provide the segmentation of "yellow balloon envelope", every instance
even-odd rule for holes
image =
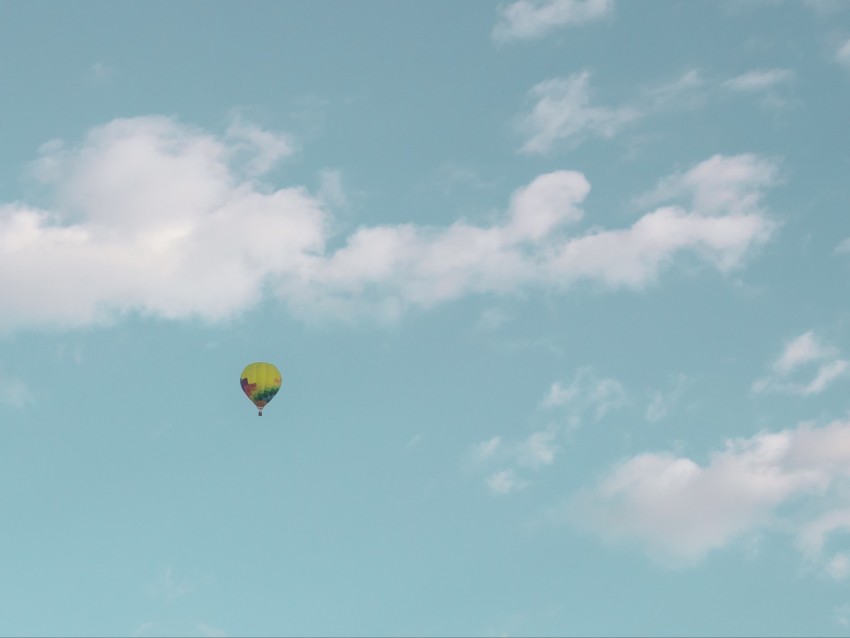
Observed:
[[[282,383],[281,373],[273,364],[262,362],[255,362],[246,366],[241,375],[241,387],[250,400],[259,408],[259,416],[262,416],[262,410],[280,390]]]

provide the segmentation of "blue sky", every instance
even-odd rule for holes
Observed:
[[[850,629],[850,284],[850,3],[841,1],[653,2],[522,0],[517,2],[75,3],[16,2],[0,5],[0,301],[0,635],[845,635]],[[255,360],[274,362],[283,373],[283,389],[259,419],[238,385],[242,367]]]

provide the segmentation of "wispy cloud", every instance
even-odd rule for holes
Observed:
[[[804,4],[813,10],[817,16],[827,17],[839,12],[843,9],[848,8],[848,3],[844,0],[804,0]]]
[[[189,594],[192,590],[191,586],[187,581],[177,578],[174,574],[174,569],[170,566],[165,566],[160,571],[156,579],[152,584],[150,588],[151,594],[168,602],[172,602]]]
[[[813,331],[809,331],[786,343],[785,347],[781,355],[774,364],[776,371],[782,374],[786,374],[798,367],[807,363],[836,355],[836,351],[834,347],[822,344],[815,336]]]
[[[449,161],[442,164],[436,169],[432,183],[439,192],[447,196],[461,189],[472,191],[482,191],[491,190],[498,184],[498,180],[491,178],[487,178],[477,166],[471,163]]]
[[[631,106],[610,107],[591,104],[589,85],[590,74],[587,70],[567,77],[550,79],[539,83],[529,90],[526,99],[533,104],[529,112],[518,120],[517,128],[526,140],[520,148],[521,152],[531,154],[547,153],[558,143],[575,146],[589,137],[611,138],[627,124],[643,116],[643,112]]]
[[[539,468],[553,463],[556,455],[560,448],[555,442],[556,431],[553,427],[549,429],[535,432],[531,434],[516,447],[516,461],[520,466],[532,468]]]
[[[850,625],[850,604],[844,603],[835,607],[833,612],[834,614],[835,621],[839,624],[846,627]]]
[[[744,73],[728,80],[724,82],[724,86],[736,91],[763,91],[777,85],[791,81],[794,77],[794,73],[788,69],[775,68],[766,70],[755,70]]]
[[[223,629],[201,622],[195,624],[195,628],[198,634],[206,638],[227,638],[227,633]]]
[[[622,384],[614,378],[596,375],[590,367],[582,367],[576,372],[572,381],[567,385],[557,382],[552,384],[541,401],[541,407],[549,412],[553,410],[562,415],[560,422],[552,423],[525,436],[506,440],[500,434],[470,446],[466,454],[467,464],[475,474],[485,476],[484,481],[491,493],[499,495],[512,493],[526,488],[531,484],[530,475],[554,464],[562,448],[558,440],[559,434],[569,427],[577,427],[588,414],[595,422],[603,419],[608,412],[621,407],[625,404],[626,396]]]
[[[729,439],[722,450],[710,454],[708,463],[702,465],[689,458],[666,453],[642,453],[618,464],[597,484],[576,494],[564,509],[552,511],[553,516],[564,516],[571,523],[611,541],[636,543],[646,549],[652,556],[670,566],[682,567],[696,564],[712,551],[727,546],[752,534],[775,528],[791,529],[804,552],[834,576],[844,577],[846,562],[842,555],[822,556],[823,538],[836,530],[850,528],[850,510],[834,510],[833,501],[827,497],[828,490],[850,475],[850,423],[837,421],[822,428],[807,424],[774,433],[764,432],[749,438]],[[798,516],[778,526],[777,509],[802,501],[801,513],[820,506],[823,514],[797,524]]]
[[[114,67],[103,62],[95,62],[90,69],[91,73],[95,80],[100,82],[104,82],[110,79],[115,75],[116,71]]]
[[[498,495],[508,494],[519,491],[528,486],[528,481],[518,477],[513,469],[508,469],[495,472],[487,477],[486,482],[487,486],[492,493]]]
[[[599,20],[612,14],[614,7],[614,0],[519,0],[499,7],[497,22],[492,31],[492,38],[499,43],[505,43],[513,41],[539,39],[560,28],[585,24]]]
[[[491,493],[497,495],[509,494],[528,487],[532,482],[527,478],[529,471],[537,471],[554,463],[556,456],[562,447],[556,442],[557,431],[553,426],[545,429],[533,432],[524,438],[512,441],[505,441],[502,436],[496,436],[471,446],[467,454],[468,461],[476,474],[486,474],[484,481]]]
[[[850,68],[850,39],[848,39],[839,46],[836,52],[835,57],[836,61],[846,67]]]
[[[838,358],[837,349],[818,340],[813,331],[808,331],[786,343],[782,353],[772,364],[770,374],[753,382],[752,389],[755,393],[777,392],[807,396],[821,393],[835,380],[843,375],[850,365],[847,360]],[[804,366],[821,361],[814,378],[806,383],[795,382],[789,379],[793,372]]]
[[[638,98],[637,103],[633,108],[637,110],[643,115],[675,109],[685,106],[692,107],[698,106],[704,103],[707,83],[701,72],[697,69],[690,69],[677,78],[652,85],[644,89],[643,95]]]
[[[850,507],[839,507],[827,511],[804,523],[799,530],[797,536],[797,546],[808,559],[822,566],[826,573],[835,580],[840,581],[846,580],[850,573],[850,556],[845,552],[826,552],[826,546],[830,535],[850,532]]]
[[[485,309],[480,313],[479,318],[475,325],[476,329],[480,331],[491,332],[497,330],[506,324],[511,320],[511,316],[504,311],[498,308],[491,307]]]
[[[749,0],[742,2],[739,0],[725,0],[722,4],[724,11],[731,16],[747,15],[762,9],[778,7],[785,0]]]
[[[341,171],[334,169],[325,169],[320,172],[320,186],[319,193],[322,200],[326,205],[332,208],[343,208],[347,206],[349,202],[343,183],[342,175]]]
[[[239,121],[219,137],[159,116],[115,121],[93,130],[78,147],[55,142],[46,145],[34,170],[57,204],[48,211],[20,203],[0,204],[0,296],[9,302],[0,322],[0,330],[42,325],[77,326],[108,322],[132,313],[178,319],[225,320],[258,303],[265,293],[279,297],[295,315],[307,321],[352,320],[363,317],[392,321],[411,308],[426,308],[471,294],[509,294],[528,287],[564,291],[582,279],[611,288],[639,289],[654,282],[661,267],[683,252],[692,252],[723,273],[741,265],[752,249],[770,238],[774,224],[758,204],[770,180],[741,180],[735,170],[745,164],[770,172],[771,161],[754,156],[714,157],[686,172],[677,191],[685,206],[664,206],[641,217],[630,228],[568,232],[585,218],[581,205],[591,188],[583,174],[565,169],[542,174],[515,190],[504,212],[492,224],[479,225],[460,220],[442,227],[405,224],[358,227],[334,252],[326,249],[335,226],[324,195],[314,196],[301,186],[274,189],[262,182],[262,173],[293,149],[287,138]]]
[[[4,404],[19,409],[23,409],[34,402],[34,396],[25,382],[20,379],[9,375],[0,370],[0,404]]]
[[[626,394],[622,384],[617,379],[596,375],[591,367],[586,366],[578,369],[575,374],[572,381],[567,385],[557,382],[552,383],[542,402],[542,406],[546,408],[559,408],[568,415],[568,423],[574,427],[579,425],[585,414],[590,413],[595,421],[601,420],[611,410],[624,406],[626,402]]]
[[[206,638],[226,638],[228,633],[224,630],[204,622],[196,622],[190,626],[180,624],[155,622],[151,620],[141,624],[134,630],[134,636],[140,637],[151,636],[202,636]]]
[[[281,158],[291,155],[297,150],[297,146],[292,138],[287,135],[263,129],[238,117],[228,128],[225,135],[226,144],[225,148],[227,153],[238,158],[238,164],[252,177],[263,175],[273,168]]]
[[[631,99],[617,105],[607,105],[594,103],[590,84],[591,74],[586,70],[567,76],[547,79],[533,86],[525,95],[526,109],[515,119],[515,128],[524,140],[518,151],[527,154],[547,154],[559,148],[571,149],[591,138],[611,139],[641,120],[675,111],[697,109],[712,99],[717,100],[731,92],[738,94],[758,95],[762,97],[762,103],[770,106],[786,103],[775,91],[782,85],[787,84],[795,76],[790,69],[751,70],[729,79],[707,78],[697,69],[691,69],[676,78],[647,86]]]
[[[686,375],[680,373],[674,377],[672,390],[666,391],[657,391],[653,392],[651,398],[646,407],[644,415],[647,421],[652,422],[657,422],[667,417],[677,404],[687,384],[688,380]]]
[[[60,360],[69,360],[78,365],[82,363],[83,357],[83,348],[79,343],[75,344],[67,343],[60,343],[57,347],[57,355]]]

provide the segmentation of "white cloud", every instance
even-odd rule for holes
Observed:
[[[842,376],[849,368],[846,360],[836,358],[838,352],[834,347],[822,343],[817,339],[812,331],[808,331],[786,343],[783,352],[772,365],[771,372],[768,376],[756,380],[752,386],[752,390],[757,393],[770,392],[779,392],[807,396],[821,393],[836,379]],[[815,377],[807,383],[789,381],[788,377],[796,370],[807,365],[825,359],[832,359],[819,366]]]
[[[4,373],[0,369],[0,404],[5,404],[18,409],[23,409],[34,402],[34,396],[26,384],[22,380],[10,376]]]
[[[590,103],[589,81],[590,75],[587,70],[567,77],[550,79],[539,83],[528,91],[527,100],[534,103],[530,111],[519,119],[517,128],[527,139],[519,150],[524,153],[547,153],[558,143],[563,142],[575,146],[589,136],[611,138],[627,124],[642,116],[642,112],[632,107],[615,107],[597,106]]]
[[[763,193],[769,187],[777,183],[777,162],[752,154],[741,154],[733,157],[715,155],[683,173],[675,173],[660,180],[652,191],[634,198],[635,205],[642,207],[670,201],[679,202],[689,198],[692,202],[692,210],[702,215],[714,215],[724,211],[736,215],[747,215],[761,210]]]
[[[550,428],[549,430],[534,432],[518,445],[516,452],[518,464],[525,467],[536,468],[552,464],[559,447],[554,441],[556,435],[556,431]]]
[[[674,377],[674,387],[668,392],[657,391],[652,393],[652,397],[647,405],[645,412],[645,417],[647,421],[656,422],[665,418],[673,410],[681,395],[687,382],[687,377],[680,373]]]
[[[850,573],[850,557],[844,552],[827,553],[825,549],[829,536],[836,533],[850,533],[850,508],[837,508],[825,512],[813,519],[804,523],[797,532],[797,546],[809,560],[822,566],[827,573],[835,580],[845,580]],[[846,442],[838,442],[842,447],[847,448]]]
[[[601,19],[613,13],[614,4],[613,0],[519,0],[500,7],[498,20],[492,31],[492,36],[495,41],[501,43],[517,40],[530,40],[544,37],[556,29],[568,26],[584,24]]]
[[[333,252],[326,248],[334,223],[326,207],[329,190],[316,197],[300,186],[274,189],[262,181],[262,174],[293,149],[287,138],[239,121],[219,137],[159,116],[116,120],[92,130],[78,146],[55,142],[45,145],[33,170],[45,187],[50,209],[19,203],[0,204],[0,297],[9,301],[0,320],[0,330],[47,325],[78,326],[111,321],[129,312],[175,319],[225,320],[254,305],[266,294],[276,295],[297,315],[307,320],[344,320],[363,316],[392,321],[411,307],[425,308],[470,294],[508,294],[529,286],[563,291],[579,280],[595,281],[609,287],[639,289],[655,281],[660,268],[681,252],[692,252],[723,272],[739,266],[752,248],[767,240],[774,225],[758,204],[769,178],[742,180],[732,169],[745,163],[767,172],[772,163],[754,156],[713,157],[680,177],[680,193],[693,207],[666,207],[648,213],[628,228],[567,233],[585,216],[581,206],[591,187],[581,173],[563,169],[542,175],[515,191],[502,218],[489,226],[459,221],[441,228],[409,224],[359,227]]]
[[[551,427],[544,430],[536,431],[519,441],[505,442],[500,435],[471,446],[469,454],[473,469],[477,472],[500,465],[500,470],[490,472],[483,480],[493,494],[508,494],[529,486],[531,482],[518,474],[520,470],[536,471],[553,463],[560,447],[556,441],[557,431]]]
[[[160,570],[158,577],[151,586],[150,590],[153,595],[163,599],[168,602],[172,602],[189,594],[192,590],[191,586],[187,581],[179,580],[174,576],[173,568],[169,565]]]
[[[483,474],[483,470],[499,467],[498,471],[489,474],[485,480],[492,493],[508,493],[526,487],[531,484],[523,475],[540,470],[554,463],[561,448],[557,436],[564,426],[550,423],[546,428],[535,431],[518,440],[504,440],[500,434],[471,446],[466,455],[473,472]],[[581,367],[568,387],[556,382],[551,385],[542,402],[542,407],[559,410],[566,414],[566,425],[576,427],[586,413],[590,413],[597,422],[609,411],[625,404],[625,393],[622,386],[615,378],[596,376],[590,367]]]
[[[568,422],[572,427],[579,424],[585,413],[592,412],[594,420],[599,421],[610,411],[623,406],[626,401],[626,393],[621,383],[614,378],[597,376],[590,367],[585,366],[577,370],[571,383],[565,386],[559,382],[553,382],[542,402],[542,406],[548,408],[560,408],[568,414]]]
[[[786,374],[801,365],[828,357],[833,356],[836,352],[833,347],[824,345],[818,341],[811,330],[786,343],[783,353],[773,366],[778,373]]]
[[[480,461],[484,461],[493,457],[500,448],[502,443],[501,436],[496,436],[488,440],[477,444],[473,446],[472,455],[474,460]]]
[[[775,433],[761,433],[752,437],[728,440],[723,450],[711,454],[707,464],[701,465],[692,459],[665,453],[643,453],[620,463],[594,486],[579,493],[569,504],[566,515],[572,523],[612,541],[635,542],[647,549],[654,557],[672,566],[687,566],[699,562],[710,552],[775,526],[778,507],[803,502],[805,512],[812,506],[828,506],[826,495],[829,489],[850,477],[850,422],[836,421],[822,428],[807,424]],[[821,555],[824,536],[837,529],[850,528],[850,517],[845,509],[798,525],[798,544],[810,558]],[[842,574],[847,560],[833,556],[823,566],[834,574]]]
[[[847,238],[838,244],[835,249],[835,253],[850,253],[850,238]]]
[[[850,573],[850,557],[845,553],[837,553],[829,560],[826,566],[826,569],[828,573],[834,580],[839,581],[845,580]]]
[[[524,140],[518,152],[529,154],[546,154],[560,147],[573,148],[590,138],[611,139],[639,120],[677,110],[698,108],[721,93],[720,89],[761,95],[789,82],[794,76],[792,70],[777,68],[764,70],[753,70],[726,80],[705,78],[698,69],[690,69],[676,79],[645,87],[631,100],[616,106],[596,104],[591,100],[590,73],[587,69],[568,76],[551,78],[540,82],[526,92],[527,110],[516,118],[515,127]],[[768,106],[784,104],[783,100],[771,93],[761,102]]]
[[[731,16],[747,15],[760,9],[779,6],[785,0],[749,0],[745,2],[738,0],[725,0],[722,5],[727,14]]]
[[[560,382],[553,382],[548,392],[543,401],[543,405],[547,407],[566,405],[573,401],[578,394],[578,389],[572,385],[566,387],[562,386]]]
[[[822,366],[818,370],[816,377],[802,389],[802,395],[818,394],[825,390],[830,383],[844,374],[849,366],[847,360],[836,360]]]
[[[348,204],[348,199],[343,184],[341,171],[332,169],[325,169],[320,172],[320,187],[319,191],[323,202],[330,207],[339,208],[345,208]]]
[[[266,173],[283,157],[293,154],[296,150],[296,144],[289,136],[259,128],[251,124],[238,119],[226,130],[227,152],[232,155],[241,156],[247,173],[252,176],[258,176]]]
[[[846,604],[839,605],[834,608],[834,614],[836,622],[843,626],[850,626],[850,604],[844,603]]]
[[[480,331],[491,332],[497,330],[511,320],[511,316],[498,308],[490,308],[483,309],[475,325],[476,329]]]
[[[809,7],[819,16],[826,17],[835,13],[848,6],[847,0],[804,0],[804,4]]]
[[[528,483],[525,479],[519,478],[512,469],[498,471],[492,474],[487,477],[486,482],[487,486],[493,494],[502,495],[515,492],[527,487]]]
[[[705,98],[706,81],[698,69],[690,69],[674,80],[649,87],[642,98],[642,106],[638,109],[645,114],[667,110],[684,104],[693,106],[701,104]]]
[[[533,432],[524,439],[513,442],[505,442],[501,436],[495,436],[485,441],[473,445],[470,450],[470,457],[474,464],[482,466],[493,463],[502,464],[511,464],[520,467],[535,469],[551,464],[560,448],[555,440],[557,433],[555,429],[551,427],[547,429]]]
[[[361,228],[349,237],[345,245],[326,260],[311,260],[311,278],[285,286],[282,294],[295,306],[341,311],[351,295],[384,315],[396,316],[407,306],[428,307],[466,294],[487,292],[506,293],[522,286],[541,285],[562,289],[579,280],[594,280],[610,287],[627,287],[638,289],[654,281],[661,265],[683,250],[694,251],[723,272],[739,266],[750,248],[767,240],[774,226],[760,210],[743,208],[759,199],[759,195],[740,190],[744,202],[729,202],[736,215],[726,215],[717,207],[710,216],[690,213],[680,208],[660,209],[643,217],[628,229],[611,231],[597,230],[572,238],[565,237],[560,226],[581,218],[577,206],[590,189],[582,175],[566,170],[540,176],[514,196],[506,222],[485,228],[458,222],[445,229],[425,229],[412,224]],[[531,207],[526,203],[538,201],[543,194],[556,199],[546,206]],[[737,158],[714,158],[709,162],[721,169]],[[722,175],[713,180],[718,187],[723,186]]]
[[[779,84],[788,82],[794,77],[794,73],[788,69],[775,68],[777,69],[759,70],[755,70],[744,73],[728,80],[723,85],[735,91],[763,91]]]
[[[226,638],[227,634],[224,630],[204,622],[197,622],[191,627],[187,626],[182,623],[173,624],[150,621],[146,621],[138,626],[134,631],[134,635],[138,637],[149,636],[179,636],[183,635],[192,636],[202,636],[208,638]]]
[[[474,191],[482,191],[491,190],[498,185],[498,180],[486,177],[482,173],[481,169],[470,163],[448,161],[439,166],[435,172],[433,186],[443,195],[448,196],[459,190]]]
[[[226,638],[227,634],[223,629],[215,627],[206,623],[200,622],[195,624],[195,629],[199,635],[208,638]]]
[[[115,75],[115,68],[103,62],[97,62],[92,65],[90,71],[95,80],[103,82],[109,80]]]
[[[850,67],[850,39],[847,39],[837,50],[835,56],[836,61],[845,66]]]

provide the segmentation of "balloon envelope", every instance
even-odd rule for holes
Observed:
[[[262,415],[262,410],[280,390],[282,383],[281,373],[273,364],[262,362],[254,362],[245,367],[241,375],[241,387],[250,400],[259,408],[259,414]]]

